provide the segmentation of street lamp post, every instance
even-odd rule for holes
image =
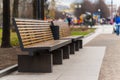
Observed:
[[[101,9],[98,9],[98,16],[99,14],[98,21],[100,24],[101,20]]]
[[[101,19],[101,9],[98,9],[99,15]]]
[[[76,4],[75,7],[76,8],[81,8],[81,5],[80,4]]]
[[[82,7],[81,4],[76,4],[74,5],[76,12],[76,16],[80,16],[81,12],[80,14],[81,11],[80,8]]]

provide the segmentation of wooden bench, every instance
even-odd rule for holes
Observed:
[[[20,44],[21,50],[23,51],[27,51],[30,53],[27,55],[19,54],[18,57],[18,71],[21,72],[52,72],[52,68],[53,64],[62,64],[63,56],[64,55],[68,55],[69,49],[69,44],[72,42],[69,40],[54,40],[53,37],[50,26],[50,22],[46,21],[39,20],[27,19],[19,19],[15,18],[17,19],[13,19],[13,24],[14,22],[15,27],[18,37]]]
[[[74,54],[75,54],[75,51],[79,51],[79,47],[80,48],[84,47],[82,45],[82,40],[83,36],[79,35],[80,36],[71,36],[71,32],[69,26],[68,27],[67,23],[58,21],[54,21],[53,24],[54,25],[60,26],[59,27],[59,38],[63,40],[64,40],[68,39],[66,40],[71,39],[72,41],[71,45],[70,43],[70,48],[71,52],[69,53]]]

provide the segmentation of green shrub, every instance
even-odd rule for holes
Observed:
[[[11,45],[14,46],[19,46],[19,43],[17,35],[15,32],[12,32],[11,35]]]
[[[19,46],[18,38],[17,37],[16,32],[11,32],[11,38],[10,36],[11,41],[10,41],[12,46]],[[0,29],[0,45],[2,41],[2,29]]]
[[[71,28],[71,35],[74,35],[72,36],[77,35],[84,35],[82,36],[87,35],[90,33],[95,31],[95,29],[93,28],[89,28],[83,27],[85,28]]]

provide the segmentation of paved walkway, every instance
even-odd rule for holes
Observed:
[[[102,35],[100,35],[95,38],[89,43],[84,46],[88,46],[86,47],[91,46],[98,46],[96,47],[106,46],[106,53],[104,58],[103,61],[99,77],[99,80],[120,80],[120,36],[116,36],[116,34],[111,34],[112,32],[112,26],[109,26],[107,25],[103,27],[100,27],[102,31]]]
[[[70,59],[66,60],[64,60],[64,64],[62,65],[55,65],[53,68],[53,73],[18,73],[17,71],[13,73],[10,75],[4,77],[0,79],[1,80],[36,80],[98,80],[98,76],[99,78],[99,80],[120,80],[120,78],[118,74],[120,74],[120,67],[119,63],[120,59],[120,53],[119,55],[120,49],[119,50],[120,46],[119,45],[120,41],[120,37],[115,35],[116,34],[110,34],[112,30],[112,27],[110,28],[107,26],[103,27],[99,27],[99,28],[96,34],[92,35],[93,36],[88,39],[93,41],[87,41],[87,39],[84,39],[84,41],[85,47],[75,54],[70,56]],[[101,66],[101,65],[103,58],[104,57],[104,61],[103,62],[102,69]],[[106,30],[109,29],[111,29],[105,32],[107,33],[106,35],[104,31]],[[102,33],[104,32],[104,34],[100,35],[98,35]],[[104,55],[104,54],[106,51],[105,58]],[[95,36],[96,38],[92,40]],[[100,67],[101,69],[101,73],[100,71]],[[99,71],[100,73],[100,77],[99,75]],[[85,43],[89,43],[87,44]]]
[[[71,54],[70,59],[64,60],[64,61],[63,65],[57,65],[53,66],[53,72],[51,73],[21,73],[17,72],[17,71],[13,73],[10,75],[4,77],[0,79],[1,80],[98,80],[98,76],[99,76],[100,69],[104,55],[105,51],[105,47],[84,47],[84,49],[82,49],[74,55],[72,55]]]
[[[116,36],[115,34],[103,34],[98,36],[85,46],[96,46],[100,47],[102,46],[106,46],[106,52],[103,62],[101,69],[100,76],[99,75],[99,80],[120,80],[120,36]]]

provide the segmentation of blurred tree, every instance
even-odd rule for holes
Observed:
[[[119,5],[117,12],[120,14],[120,7]]]
[[[37,17],[37,10],[36,6],[37,0],[34,0],[32,1],[33,5],[33,18],[36,19]]]
[[[49,10],[49,17],[53,19],[55,18],[55,0],[51,0],[51,1],[48,8]]]
[[[12,17],[18,17],[18,7],[19,3],[18,5],[19,1],[20,0],[14,0],[13,7]]]
[[[104,1],[105,0],[99,0],[96,4],[96,10],[97,12],[99,8],[100,9],[101,17],[106,18],[110,16],[110,12],[108,7]]]
[[[70,4],[70,9],[73,10],[75,9],[75,3],[71,3],[73,4]]]
[[[44,19],[44,13],[45,15],[44,10],[45,8],[44,3],[46,0],[32,0],[33,6],[33,17],[37,19]]]
[[[55,12],[56,16],[55,14],[55,19],[60,19],[58,18],[64,19],[66,16],[65,17],[66,13],[65,12],[61,12],[56,10]]]
[[[3,27],[2,38],[2,42],[1,46],[2,48],[6,48],[11,47],[10,40],[10,0],[3,0]]]
[[[81,3],[75,3],[75,5],[81,5],[81,8],[77,7],[77,9],[76,7],[74,13],[78,18],[81,14],[85,14],[87,12],[94,13],[95,9],[95,4],[92,3],[88,0],[83,0],[83,2]]]
[[[13,19],[14,18],[18,17],[18,10],[19,0],[12,0],[14,1],[11,0],[11,5],[13,1],[13,5],[11,6],[12,8],[11,10],[12,14]],[[15,32],[15,29],[13,25],[12,24],[12,19],[11,21],[11,27],[13,32]]]
[[[19,17],[24,18],[33,18],[33,0],[19,0]]]
[[[48,6],[49,8],[49,4],[46,0],[45,2],[45,9],[44,13],[45,17],[48,17],[49,13]]]

